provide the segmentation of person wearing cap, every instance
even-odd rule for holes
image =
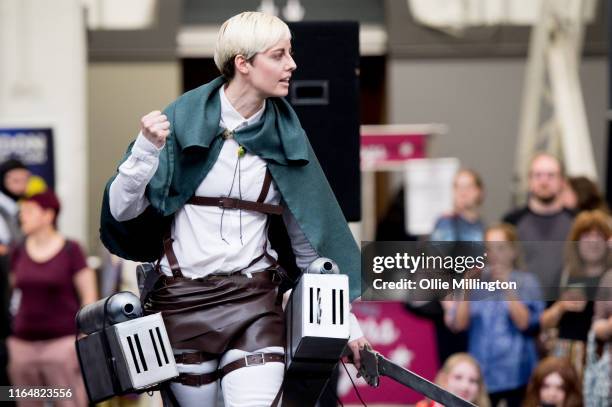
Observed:
[[[63,236],[57,229],[57,219],[61,208],[59,200],[53,191],[47,190],[21,201],[19,216],[25,240],[14,248],[11,254],[11,283],[18,302],[11,335],[7,340],[9,359],[9,376],[13,386],[45,386],[71,388],[74,396],[71,400],[62,400],[63,406],[84,406],[88,404],[80,373],[74,343],[76,332],[74,317],[81,306],[95,301],[97,296],[94,270],[87,267],[83,251],[78,243]]]
[[[141,130],[105,191],[101,220],[101,240],[112,253],[131,260],[157,262],[161,280],[144,303],[146,312],[161,312],[174,350],[180,376],[168,386],[181,406],[214,405],[219,381],[226,406],[269,406],[278,403],[284,371],[284,316],[277,293],[280,271],[277,252],[269,245],[268,228],[272,215],[282,215],[298,269],[303,270],[317,257],[328,257],[338,263],[341,273],[348,274],[351,301],[360,295],[360,252],[340,208],[294,111],[284,98],[288,93],[290,80],[296,65],[292,57],[291,36],[288,26],[277,17],[246,11],[231,18],[220,27],[214,59],[222,76],[179,97],[162,112],[154,111],[141,118]],[[352,315],[349,345],[355,365],[359,365],[359,350],[368,343]]]

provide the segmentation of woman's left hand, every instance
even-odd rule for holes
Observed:
[[[342,357],[342,361],[346,363],[348,362],[352,362],[357,370],[359,370],[361,366],[361,357],[359,351],[367,345],[371,347],[369,341],[363,336],[347,343],[352,355]],[[360,377],[359,373],[357,377]]]

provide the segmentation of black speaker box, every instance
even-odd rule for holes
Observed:
[[[361,220],[360,155],[359,83],[358,79],[359,63],[359,26],[357,22],[300,22],[288,24],[292,33],[292,43],[297,69],[293,74],[287,99],[296,111],[303,127],[306,131],[314,150],[348,221],[357,221]]]

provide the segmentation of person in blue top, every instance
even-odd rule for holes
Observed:
[[[484,195],[484,189],[482,180],[478,173],[469,169],[461,169],[456,173],[453,184],[454,202],[454,209],[452,213],[443,216],[438,219],[429,240],[435,245],[439,242],[454,242],[458,241],[475,242],[481,242],[483,238],[484,225],[480,218],[480,208]],[[467,336],[465,332],[452,332],[445,324],[444,317],[447,308],[452,306],[452,301],[420,301],[407,303],[406,308],[415,315],[429,319],[434,323],[436,334],[436,343],[439,363],[443,364],[450,355],[467,351]],[[453,245],[442,244],[438,247],[453,250]],[[473,249],[477,251],[481,250],[480,245],[474,245]],[[468,246],[462,246],[462,248],[457,247],[457,251],[464,251]]]
[[[450,328],[459,331],[467,330],[469,352],[477,359],[483,370],[486,385],[489,390],[492,406],[497,406],[500,401],[505,400],[508,407],[520,406],[531,374],[537,362],[535,335],[538,329],[540,315],[545,305],[541,298],[540,288],[535,275],[517,270],[518,249],[516,232],[511,225],[503,224],[486,229],[485,237],[488,265],[478,280],[516,283],[516,289],[490,291],[486,290],[466,290],[464,300],[456,303],[455,308],[450,311],[447,320]]]
[[[453,189],[454,208],[452,213],[444,215],[437,220],[433,231],[430,236],[430,241],[482,241],[483,237],[484,225],[481,219],[480,210],[484,197],[484,188],[482,180],[478,173],[469,169],[463,169],[458,171],[454,178]]]

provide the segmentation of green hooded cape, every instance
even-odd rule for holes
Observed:
[[[111,215],[108,202],[108,193],[113,177],[106,186],[102,207],[100,232],[102,241],[109,250],[120,257],[137,261],[155,261],[162,252],[162,237],[174,213],[182,207],[195,191],[215,163],[223,143],[221,135],[224,129],[219,126],[221,106],[218,90],[225,82],[222,77],[184,94],[163,110],[170,122],[171,132],[160,155],[159,167],[147,187],[146,195],[151,205],[138,218],[123,222],[116,221]],[[234,133],[234,139],[248,151],[266,160],[268,168],[281,195],[285,210],[290,210],[308,240],[319,256],[331,258],[337,263],[342,273],[347,274],[349,278],[351,301],[360,295],[360,253],[341,210],[294,111],[283,98],[268,98],[262,119]],[[122,161],[129,157],[133,142]]]

